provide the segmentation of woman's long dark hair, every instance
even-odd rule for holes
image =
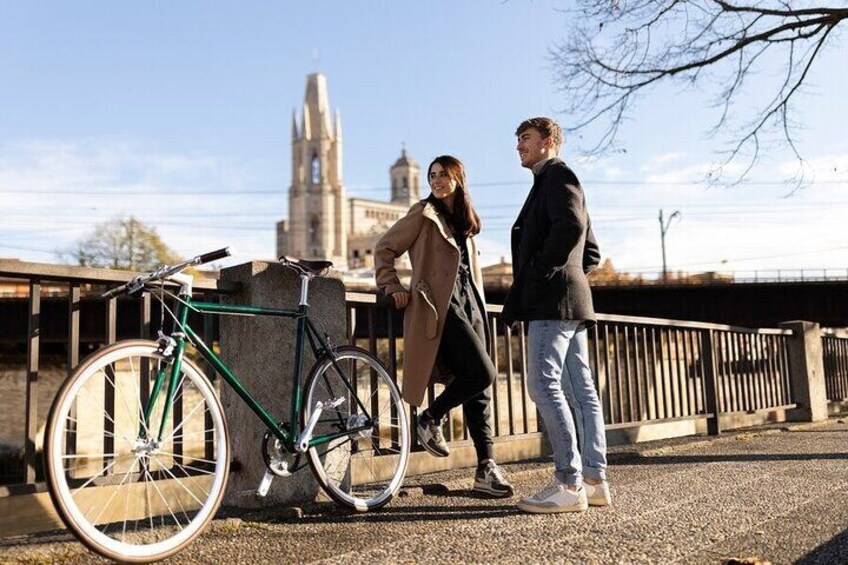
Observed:
[[[438,212],[446,217],[453,230],[466,236],[476,235],[481,231],[482,223],[472,205],[470,193],[468,189],[464,165],[459,159],[449,155],[443,155],[435,158],[429,165],[427,172],[428,184],[431,170],[434,164],[440,164],[449,175],[457,184],[453,205],[452,213],[445,204],[432,193],[426,200],[432,203],[436,208]]]

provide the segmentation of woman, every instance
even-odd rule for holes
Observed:
[[[449,381],[442,393],[419,416],[416,428],[419,441],[432,456],[445,457],[451,453],[442,432],[441,424],[451,409],[462,405],[465,420],[479,460],[473,490],[497,497],[512,496],[513,488],[503,476],[493,458],[493,445],[490,421],[490,387],[496,376],[496,371],[487,353],[486,317],[483,297],[482,274],[478,264],[475,237],[480,231],[480,220],[472,206],[463,164],[453,156],[439,156],[428,167],[428,179],[432,192],[430,196],[412,206],[407,215],[392,226],[377,244],[375,251],[376,280],[379,290],[393,298],[395,307],[405,309],[404,330],[403,396],[408,403],[420,407],[429,383]],[[396,271],[396,259],[408,251],[412,267],[411,292],[401,284]]]

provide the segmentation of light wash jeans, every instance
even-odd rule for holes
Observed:
[[[586,330],[581,321],[542,320],[529,322],[528,337],[529,372],[528,377],[529,393],[544,421],[554,456],[555,476],[561,483],[580,486],[583,477],[606,480],[606,441],[602,409],[589,366],[589,354]]]

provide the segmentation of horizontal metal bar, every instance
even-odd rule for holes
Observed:
[[[686,329],[708,329],[750,334],[773,335],[792,335],[792,330],[768,328],[752,328],[720,324],[669,319],[605,314],[597,314],[597,321],[606,322],[639,325],[659,326]],[[359,292],[346,292],[346,300],[349,305],[376,305],[379,295],[375,293]],[[486,309],[488,313],[498,314],[502,312],[504,306],[497,304],[487,304]]]
[[[23,261],[0,259],[0,277],[6,277],[27,280],[34,278],[54,282],[80,282],[97,284],[120,283],[126,282],[140,273],[133,271],[48,264],[34,263]],[[198,277],[193,282],[194,288],[204,290],[217,290],[223,293],[229,293],[236,292],[241,289],[241,284],[230,281],[223,281],[213,278]]]
[[[301,317],[306,315],[295,310],[271,308],[236,304],[226,304],[207,302],[193,301],[191,304],[194,309],[201,312],[224,314],[253,315],[268,316],[297,317]]]
[[[610,430],[624,429],[629,428],[638,427],[646,425],[683,422],[710,418],[715,415],[712,413],[703,413],[705,414],[700,414],[661,419],[643,420],[631,422],[625,422],[614,424],[609,424],[605,425],[605,429]]]
[[[781,405],[757,409],[749,410],[741,410],[726,412],[722,412],[720,416],[735,415],[745,415],[767,413],[776,411],[781,410],[785,410],[794,409],[798,408],[798,404],[793,403],[791,404]]]
[[[46,482],[36,482],[38,483],[20,484],[16,484],[0,486],[0,498],[12,496],[32,494],[48,492],[48,490]]]

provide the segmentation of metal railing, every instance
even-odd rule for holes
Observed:
[[[784,409],[794,407],[789,378],[789,330],[752,329],[723,325],[599,314],[598,324],[589,331],[590,358],[609,430],[655,423],[705,419],[709,433],[720,432],[719,415]],[[108,286],[128,280],[133,273],[0,261],[0,276],[25,282],[28,289],[26,321],[18,324],[19,341],[25,349],[25,362],[19,361],[12,372],[25,384],[20,401],[10,400],[3,410],[24,424],[0,430],[0,438],[11,444],[0,457],[0,496],[43,490],[38,449],[40,428],[44,425],[47,407],[62,379],[80,362],[81,328],[92,327],[87,317],[100,319],[98,343],[107,344],[126,337],[153,337],[158,329],[157,302],[148,296],[139,299],[103,300],[98,294]],[[489,351],[499,374],[492,393],[493,430],[497,439],[539,434],[541,424],[527,390],[528,365],[524,324],[514,331],[500,321],[501,306],[488,306],[493,338]],[[378,304],[376,294],[347,292],[349,341],[376,353],[396,379],[402,379],[403,342],[402,313]],[[40,339],[44,326],[41,316],[43,290],[47,285],[66,313],[66,335],[50,347],[61,349],[62,362],[48,371],[39,364],[45,355]],[[235,289],[221,288],[216,281],[198,279],[195,289],[209,301]],[[448,431],[450,441],[467,440],[460,409],[454,411]],[[215,317],[206,317],[202,337],[208,342],[217,341],[218,329]],[[844,375],[846,347],[840,342],[840,362]],[[430,388],[428,399],[433,400],[437,390]]]
[[[832,330],[823,331],[822,342],[824,375],[826,395],[829,402],[839,402],[848,401],[848,332]]]
[[[719,415],[780,410],[796,407],[791,392],[788,355],[790,330],[755,329],[715,324],[601,314],[589,334],[590,360],[608,429],[628,428],[647,424],[706,418],[710,433],[719,433]],[[490,354],[499,374],[492,396],[495,437],[537,433],[538,419],[527,389],[526,327],[521,323],[515,332],[500,322],[501,305],[488,305],[492,339]],[[399,315],[388,308],[377,306],[376,296],[366,293],[348,293],[349,320],[355,320],[355,312],[365,309],[367,318],[367,331],[355,327],[352,340],[361,346],[366,339],[367,347],[385,363],[396,378],[402,378],[402,337],[399,327]],[[467,439],[460,410],[452,414],[449,439]],[[432,385],[426,398],[431,402],[436,393]]]
[[[0,497],[44,490],[40,445],[48,408],[64,379],[80,363],[81,353],[94,342],[105,345],[130,337],[149,339],[160,329],[161,316],[148,293],[137,299],[101,299],[100,294],[109,288],[128,280],[137,273],[117,270],[67,267],[0,260],[0,278],[25,282],[27,287],[25,321],[18,332],[20,342],[4,344],[9,350],[1,357],[15,357],[14,350],[22,344],[25,348],[26,364],[16,371],[3,364],[0,368],[23,380],[22,398],[17,398],[8,391],[2,391],[4,418],[0,427]],[[50,366],[42,367],[41,360],[47,356],[42,346],[41,337],[45,329],[42,297],[51,296],[51,326],[64,321],[64,332],[54,327],[50,328],[63,347],[51,347],[51,351],[64,350],[61,354],[52,353]],[[214,300],[220,291],[216,280],[197,278],[194,285],[195,291],[206,300]],[[215,318],[205,318],[200,336],[205,340],[218,334]],[[81,328],[97,328],[95,337],[89,330],[83,340]],[[119,333],[119,320],[133,319],[132,328],[123,323]],[[90,317],[99,317],[99,324],[81,317],[83,311]],[[14,440],[15,432],[21,433],[22,442]],[[0,319],[0,325],[5,325],[10,321]],[[208,375],[214,379],[214,372],[206,370]]]

